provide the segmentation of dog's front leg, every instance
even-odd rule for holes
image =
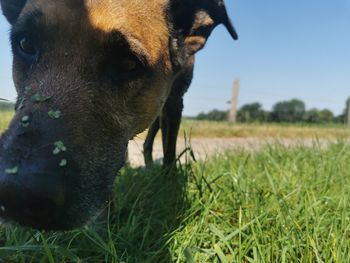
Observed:
[[[163,151],[164,155],[163,164],[166,167],[170,166],[175,164],[176,154],[176,146],[177,138],[181,121],[183,106],[183,101],[182,97],[178,98],[174,98],[170,97],[167,102],[165,106],[161,115],[161,125],[162,133]]]
[[[147,167],[151,166],[153,163],[153,159],[152,155],[153,149],[154,140],[160,128],[160,118],[158,117],[152,124],[150,128],[149,129],[146,139],[143,146],[144,152],[143,151],[144,159],[145,163]]]

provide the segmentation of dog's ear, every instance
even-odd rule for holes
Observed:
[[[170,0],[170,12],[172,17],[174,30],[178,32],[183,36],[188,53],[188,55],[192,55],[203,48],[212,31],[217,25],[222,24],[226,27],[233,39],[237,40],[238,36],[234,27],[228,16],[224,1],[225,0]]]
[[[1,8],[4,15],[6,17],[10,24],[14,24],[16,21],[24,6],[26,2],[26,0],[1,0]]]

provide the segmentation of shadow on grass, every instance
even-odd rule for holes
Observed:
[[[115,245],[115,253],[119,261],[128,262],[162,262],[166,263],[175,261],[170,252],[169,244],[173,234],[177,229],[181,228],[181,223],[189,206],[189,203],[186,197],[187,171],[183,169],[178,169],[168,173],[163,172],[160,166],[156,166],[151,169],[138,168],[140,169],[125,168],[117,179],[116,184],[115,196],[114,200],[111,204],[109,212],[109,231],[107,230],[106,235],[112,235],[112,239]]]

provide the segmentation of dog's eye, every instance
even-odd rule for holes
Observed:
[[[27,37],[22,37],[18,42],[18,48],[19,52],[25,59],[30,60],[34,60],[38,52],[36,47],[32,41]]]

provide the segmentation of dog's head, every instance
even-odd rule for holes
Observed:
[[[212,30],[219,24],[225,24],[233,38],[238,38],[227,15],[223,0],[66,0],[1,0],[2,11],[12,26],[11,39],[13,54],[13,76],[18,95],[16,114],[8,129],[0,139],[0,217],[33,227],[47,229],[68,229],[81,225],[97,212],[109,198],[115,176],[123,164],[128,141],[149,126],[159,113],[167,98],[173,81],[183,68],[188,67],[192,56],[203,47]]]

